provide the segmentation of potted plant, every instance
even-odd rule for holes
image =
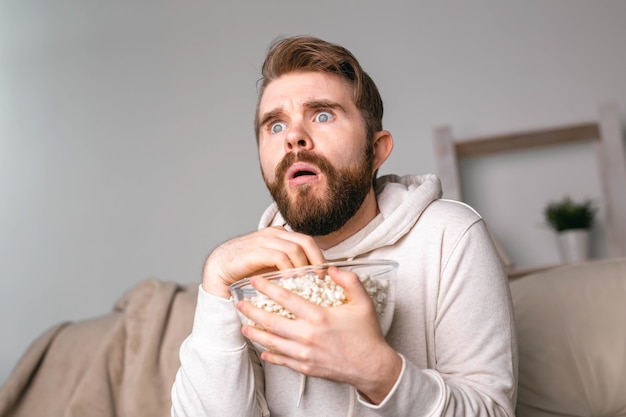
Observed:
[[[573,201],[569,196],[566,196],[559,201],[548,203],[544,210],[545,217],[549,225],[558,233],[559,245],[564,262],[585,261],[589,256],[589,233],[592,226],[597,208],[590,199],[586,199],[580,202]]]

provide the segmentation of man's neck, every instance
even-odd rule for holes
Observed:
[[[379,212],[376,198],[373,188],[367,195],[363,203],[352,218],[347,221],[345,225],[338,230],[327,235],[319,236],[315,236],[314,239],[317,245],[323,250],[327,249],[334,246],[350,237],[359,231],[369,223]]]

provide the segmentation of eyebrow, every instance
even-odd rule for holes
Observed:
[[[338,109],[342,111],[344,111],[344,110],[343,106],[339,103],[334,101],[326,100],[312,100],[304,103],[304,107],[306,107],[310,109],[318,109],[323,108]]]
[[[273,110],[265,113],[259,120],[257,128],[259,128],[263,126],[271,120],[272,120],[278,117],[283,113],[282,109],[275,109]]]
[[[339,103],[334,101],[326,100],[311,100],[303,103],[303,107],[314,110],[317,109],[337,109],[343,111],[345,111],[344,107]],[[263,126],[267,123],[272,120],[280,117],[283,112],[283,108],[277,108],[272,110],[265,113],[259,120],[258,126],[259,128]]]

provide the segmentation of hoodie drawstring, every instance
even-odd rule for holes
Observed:
[[[350,387],[350,396],[349,407],[347,417],[353,417],[354,413],[355,406],[356,400],[356,391],[354,387]]]
[[[306,386],[307,376],[303,374],[301,374],[300,379],[300,386],[298,398],[297,402],[296,407],[299,407],[303,398],[304,393]]]
[[[356,390],[350,386],[349,389],[350,394],[349,399],[349,406],[348,410],[347,417],[353,417],[356,403]],[[296,406],[298,408],[301,404],[306,386],[307,376],[301,373],[300,378],[300,385],[298,399]]]

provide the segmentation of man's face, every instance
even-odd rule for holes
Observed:
[[[280,211],[289,225],[296,231],[315,236],[326,235],[339,229],[356,213],[371,188],[373,171],[373,147],[366,138],[365,124],[352,98],[352,87],[337,75],[312,72],[286,74],[271,82],[266,88],[259,104],[259,156],[264,180]]]

